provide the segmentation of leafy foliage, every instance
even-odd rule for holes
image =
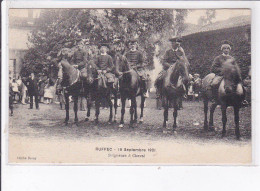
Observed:
[[[77,45],[81,44],[84,48],[83,49],[90,52],[95,55],[97,54],[97,45],[102,42],[112,43],[115,38],[120,38],[125,45],[129,38],[137,38],[139,43],[139,49],[144,53],[144,57],[146,64],[149,69],[153,69],[154,43],[158,41],[162,42],[163,37],[168,36],[174,31],[174,33],[179,34],[183,29],[184,18],[187,14],[187,10],[155,9],[47,9],[42,11],[41,15],[37,22],[37,26],[35,30],[33,30],[29,38],[30,45],[29,50],[24,59],[24,67],[23,71],[33,71],[37,73],[42,72],[48,73],[48,69],[51,63],[57,56],[57,54],[61,49],[66,47],[71,49],[72,53]],[[81,43],[83,42],[87,41],[91,44]]]
[[[206,12],[206,16],[201,16],[198,21],[198,25],[202,26],[210,24],[212,24],[212,20],[215,18],[216,14],[216,10],[214,9],[207,9]]]

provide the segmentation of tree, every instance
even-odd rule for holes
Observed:
[[[48,74],[49,67],[57,56],[57,53],[64,47],[70,48],[73,53],[75,47],[83,41],[87,39],[90,43],[90,45],[84,45],[86,50],[96,50],[99,43],[102,42],[112,43],[113,39],[120,38],[125,42],[132,37],[138,38],[139,44],[139,49],[144,52],[145,62],[149,69],[153,69],[153,62],[155,46],[154,43],[158,41],[162,44],[165,44],[165,39],[174,34],[179,35],[184,29],[183,25],[185,16],[187,15],[187,10],[155,9],[47,9],[42,11],[41,15],[37,22],[36,28],[31,33],[29,40],[29,50],[25,56],[24,61],[24,71],[33,71],[37,73],[44,71]]]
[[[212,20],[215,18],[216,14],[216,10],[214,9],[207,9],[205,14],[206,14],[205,16],[201,16],[198,21],[198,25],[202,26],[210,24],[212,24]]]

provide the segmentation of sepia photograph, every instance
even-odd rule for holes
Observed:
[[[8,164],[61,164],[90,165],[96,164],[115,165],[151,165],[155,164],[170,165],[252,165],[252,139],[253,135],[251,101],[251,9],[196,9],[106,8],[102,9],[86,8],[22,9],[8,9],[8,57],[9,79],[9,94],[8,155]]]

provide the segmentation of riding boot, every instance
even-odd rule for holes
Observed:
[[[147,98],[149,97],[149,94],[147,88],[146,81],[144,80],[142,80],[142,87],[141,87],[143,94],[144,97]]]

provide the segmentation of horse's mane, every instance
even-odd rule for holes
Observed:
[[[237,83],[238,83],[241,75],[241,72],[234,59],[228,59],[223,65],[222,69],[222,73],[225,80],[226,79],[231,80]]]

